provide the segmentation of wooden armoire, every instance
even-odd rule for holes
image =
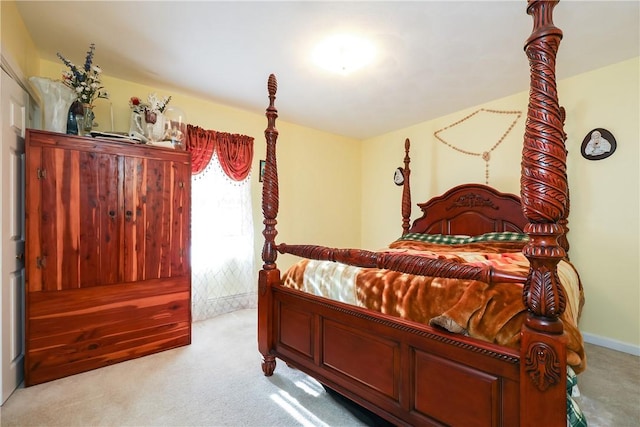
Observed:
[[[186,152],[121,141],[75,136],[29,129],[26,136],[25,196],[26,228],[26,259],[25,384],[29,386],[191,343],[190,191],[191,175],[190,155]]]

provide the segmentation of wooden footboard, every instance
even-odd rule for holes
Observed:
[[[273,337],[270,354],[307,373],[324,384],[397,425],[506,426],[519,426],[519,357],[517,352],[472,339],[444,333],[428,326],[402,320],[274,285],[269,288],[272,309],[271,328],[261,328],[259,333]]]
[[[533,426],[558,427],[566,425],[566,345],[560,315],[564,312],[566,300],[557,272],[557,264],[566,254],[562,241],[568,209],[568,192],[562,111],[558,104],[555,82],[555,55],[563,33],[552,24],[552,13],[557,1],[529,0],[527,10],[534,20],[534,29],[525,46],[531,67],[531,89],[522,160],[521,197],[525,228],[530,240],[523,250],[531,266],[523,291],[523,300],[528,312],[521,336],[521,351],[517,352],[473,339],[440,331],[427,326],[306,294],[281,286],[280,273],[275,263],[278,251],[322,254],[330,259],[353,258],[355,252],[312,246],[288,246],[275,244],[278,204],[278,180],[276,160],[277,111],[274,105],[277,83],[274,75],[269,76],[268,88],[270,103],[267,109],[268,126],[265,132],[267,150],[262,196],[265,241],[262,253],[264,263],[259,275],[258,310],[258,347],[262,355],[264,375],[273,375],[277,357],[312,376],[322,383],[398,425],[505,426]],[[360,251],[358,257],[372,259],[369,254]],[[408,230],[408,220],[403,220],[403,230]]]

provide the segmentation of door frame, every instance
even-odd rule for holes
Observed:
[[[12,194],[5,194],[5,181],[0,187],[0,199],[3,212],[0,212],[0,236],[2,247],[0,251],[0,279],[11,277],[10,283],[0,283],[1,296],[0,301],[0,315],[2,319],[2,338],[0,342],[0,405],[4,403],[18,386],[24,381],[24,339],[25,279],[24,258],[20,259],[20,253],[24,254],[25,221],[24,212],[24,176],[9,177],[3,169],[2,180],[11,180],[10,185],[16,186],[17,197],[20,204],[21,218],[12,218],[10,212],[6,212],[5,199],[12,198]],[[1,60],[1,68],[3,83],[2,98],[9,92],[4,85],[13,82],[22,90],[24,104],[18,113],[18,117],[9,115],[9,119],[16,118],[16,123],[5,123],[4,115],[17,113],[3,111],[1,123],[3,127],[8,126],[14,128],[17,122],[17,131],[8,132],[23,140],[18,142],[18,156],[23,157],[17,161],[17,174],[24,173],[24,139],[26,128],[30,126],[34,114],[39,114],[41,110],[34,110],[35,105],[33,92],[23,75],[16,73],[19,68],[12,66],[13,62],[2,51]],[[9,238],[4,232],[21,235],[15,245],[11,244],[5,245],[4,239]],[[0,139],[0,159],[2,163],[15,161],[5,159],[5,144],[11,144]],[[11,222],[8,232],[4,226],[6,221]],[[19,94],[17,87],[11,87],[11,94],[15,90]],[[3,253],[8,246],[10,253]],[[2,139],[6,129],[2,129]]]

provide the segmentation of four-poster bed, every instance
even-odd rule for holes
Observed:
[[[552,12],[557,1],[529,0],[527,10],[534,20],[534,29],[525,46],[531,67],[531,86],[523,151],[520,197],[504,194],[482,184],[461,185],[420,205],[424,215],[410,226],[409,143],[405,149],[405,179],[402,203],[404,236],[383,252],[275,243],[278,206],[278,176],[276,164],[277,111],[274,105],[277,83],[272,74],[268,81],[269,96],[266,163],[263,184],[264,243],[258,293],[258,346],[263,358],[264,375],[273,375],[276,357],[316,378],[318,381],[397,425],[512,426],[558,426],[567,424],[567,364],[583,369],[582,341],[576,325],[582,299],[579,278],[571,291],[566,286],[568,194],[563,126],[564,112],[558,104],[555,79],[555,55],[563,33],[552,23]],[[406,314],[406,306],[385,307],[385,300],[399,291],[400,283],[409,281],[413,290],[446,288],[453,278],[470,287],[518,289],[517,302],[521,307],[503,323],[519,318],[518,324],[510,323],[506,341],[475,338],[473,331],[481,329],[486,319],[469,320],[461,332],[442,329],[447,323],[460,326],[455,314],[442,323],[421,322]],[[312,294],[304,289],[304,269],[315,262],[333,261],[356,283],[356,305]],[[420,250],[442,244],[443,239],[457,250],[471,247],[507,252],[496,262],[459,262],[458,254],[426,256]],[[294,268],[282,276],[275,263],[278,252],[302,256],[304,266],[297,272]],[[396,275],[379,286],[361,278],[363,272],[381,277],[380,270]],[[485,313],[508,303],[495,296],[508,293],[495,291],[481,310]],[[383,295],[370,305],[362,304],[363,287],[378,287],[371,295]],[[525,269],[516,271],[502,261],[520,256],[526,263]],[[504,242],[505,233],[517,237]],[[347,274],[348,267],[358,270]]]

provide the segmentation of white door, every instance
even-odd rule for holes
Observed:
[[[24,142],[28,94],[2,69],[0,90],[1,106],[1,114],[0,125],[2,129],[2,136],[0,142],[0,251],[0,316],[2,333],[0,357],[1,361],[1,386],[0,403],[4,403],[14,390],[19,386],[23,379],[24,347],[24,233]]]

